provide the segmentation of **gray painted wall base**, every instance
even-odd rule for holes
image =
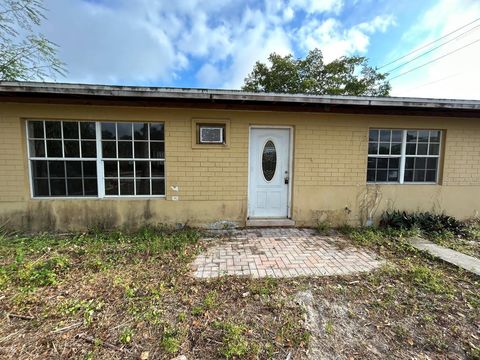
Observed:
[[[419,238],[414,238],[410,240],[414,247],[420,250],[426,251],[432,255],[466,270],[476,274],[480,276],[480,259],[461,253],[457,251],[446,248],[433,243],[427,240]]]

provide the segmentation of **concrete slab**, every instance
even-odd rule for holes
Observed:
[[[415,238],[410,240],[414,247],[420,250],[426,251],[432,255],[466,270],[476,274],[480,276],[480,259],[464,254],[454,250],[443,247],[432,242],[424,239],[419,238]]]
[[[246,221],[246,226],[249,227],[294,227],[295,225],[295,221],[290,219],[250,219]]]

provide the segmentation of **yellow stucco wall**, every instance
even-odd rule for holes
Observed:
[[[469,218],[477,215],[480,208],[480,119],[474,119],[365,115],[349,115],[304,113],[151,108],[3,103],[0,107],[0,223],[15,228],[34,231],[48,229],[66,230],[81,229],[94,226],[139,226],[146,223],[188,224],[194,226],[210,226],[221,221],[229,221],[241,225],[245,224],[247,209],[247,195],[248,137],[250,125],[290,125],[294,130],[292,217],[299,226],[312,226],[324,219],[338,225],[344,223],[361,224],[369,212],[376,218],[386,209],[443,211],[460,218]],[[76,120],[160,121],[165,123],[166,164],[167,195],[165,199],[56,199],[40,200],[30,198],[28,167],[25,139],[25,118]],[[445,130],[443,172],[440,185],[366,185],[367,142],[369,127],[388,128],[424,128]],[[224,148],[197,148],[192,145],[192,118],[230,119],[229,145]],[[180,187],[177,194],[170,189],[173,185]],[[179,201],[171,201],[172,195],[179,195]]]

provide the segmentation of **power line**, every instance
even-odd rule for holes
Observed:
[[[480,39],[478,39],[474,41],[461,47],[443,55],[425,63],[409,70],[391,78],[387,79],[389,81],[405,75],[414,71],[430,64],[446,57],[476,43],[480,42]]]
[[[452,34],[457,32],[480,20],[480,18],[477,18],[471,22],[462,26],[443,36],[424,45],[400,57],[392,61],[377,68],[377,70],[385,67],[395,63],[398,61],[403,59],[414,53],[418,52],[418,51],[430,46],[431,45],[451,35]]]
[[[478,25],[462,33],[454,38],[447,41],[425,52],[424,52],[417,56],[407,61],[388,71],[386,71],[386,73],[390,73],[414,61],[432,52],[449,43],[460,38],[469,32],[475,29],[480,27],[480,25]]]
[[[410,92],[424,87],[427,86],[444,81],[448,79],[454,78],[464,74],[466,72],[459,72],[452,75],[446,77],[422,84],[423,85],[416,86],[412,88],[407,89],[406,92]]]

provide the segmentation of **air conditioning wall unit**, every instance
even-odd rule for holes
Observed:
[[[199,125],[199,144],[224,144],[224,130],[225,130],[224,126],[206,125]]]

